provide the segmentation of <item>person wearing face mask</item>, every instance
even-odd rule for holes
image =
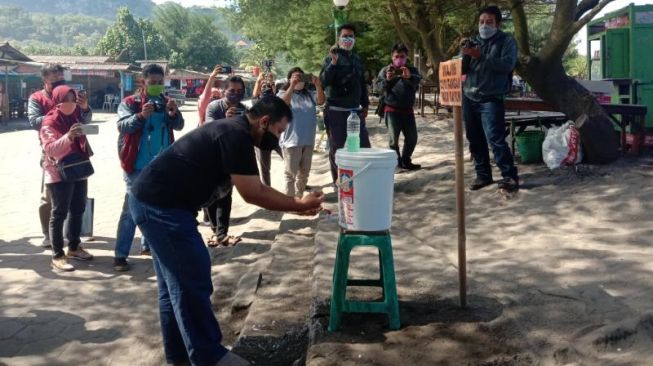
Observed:
[[[206,112],[207,106],[213,101],[222,98],[222,94],[220,90],[214,86],[216,82],[218,76],[222,71],[222,66],[218,63],[214,68],[207,81],[204,89],[198,100],[199,125],[201,126],[205,122]]]
[[[390,148],[396,151],[398,158],[398,168],[413,170],[421,169],[421,165],[412,163],[412,155],[416,146],[418,136],[413,107],[416,100],[415,96],[421,77],[417,69],[407,64],[408,49],[404,44],[398,43],[392,48],[392,63],[381,70],[377,78],[377,89],[383,91],[385,105],[383,113],[388,130]],[[401,154],[399,148],[399,136],[401,132],[404,136],[404,145]]]
[[[337,150],[344,147],[346,139],[347,118],[352,110],[357,110],[361,121],[360,132],[360,147],[371,147],[367,130],[365,124],[365,119],[368,114],[369,101],[364,69],[360,57],[352,52],[355,42],[355,27],[351,24],[343,24],[338,29],[339,38],[338,43],[329,50],[329,55],[325,58],[320,75],[320,79],[325,91],[327,100],[324,112],[324,119],[329,141],[329,158],[334,186],[338,177],[335,156]]]
[[[124,99],[118,107],[118,118],[117,125],[119,133],[118,150],[126,184],[126,192],[118,224],[113,268],[117,271],[126,271],[130,268],[127,259],[129,255],[135,233],[136,225],[129,211],[129,193],[133,182],[150,162],[154,158],[174,142],[173,130],[181,130],[184,125],[184,119],[176,104],[175,100],[163,96],[164,88],[164,70],[160,65],[150,64],[144,67],[142,74],[144,81],[144,86],[141,91]],[[147,236],[142,236],[141,241],[141,255],[150,255]]]
[[[274,75],[269,71],[259,74],[252,93],[252,101],[255,102],[262,98],[276,95],[276,88],[274,80]],[[271,178],[270,174],[271,168],[271,156],[272,152],[259,149],[260,148],[255,148],[256,155],[259,166],[259,169],[263,183],[269,186],[271,185]],[[280,147],[274,149],[279,156],[283,158],[283,154]]]
[[[288,82],[278,94],[291,107],[294,117],[293,121],[281,136],[279,145],[283,150],[283,156],[285,168],[285,193],[290,196],[296,196],[301,197],[306,187],[311,167],[316,130],[317,116],[316,106],[324,103],[325,95],[319,78],[313,76],[311,81],[315,87],[315,91],[309,91],[305,82],[305,74],[301,68],[295,67],[288,72]]]
[[[498,188],[503,192],[513,193],[519,190],[519,178],[510,149],[506,141],[504,98],[511,90],[512,73],[517,61],[517,48],[515,38],[499,30],[502,18],[500,9],[493,5],[481,10],[478,15],[479,35],[469,39],[463,39],[461,46],[462,60],[462,72],[467,75],[463,85],[463,114],[466,135],[471,153],[474,159],[476,177],[470,186],[470,190],[477,190],[493,184],[488,145],[491,146],[496,164],[501,171],[502,179],[498,181]]]
[[[232,204],[232,191],[231,186],[227,186],[221,197],[211,201],[203,207],[203,211],[208,218],[211,229],[213,233],[207,240],[208,247],[223,246],[233,246],[239,243],[242,239],[237,236],[228,235],[230,220],[230,216]],[[244,114],[247,108],[244,104],[241,103],[245,92],[245,85],[243,79],[238,76],[232,76],[227,81],[227,87],[224,98],[211,102],[207,108],[206,114],[205,123],[231,118]]]
[[[47,64],[42,68],[41,73],[43,84],[43,89],[32,93],[28,102],[28,119],[31,127],[39,132],[43,121],[48,112],[56,106],[52,96],[54,88],[61,85],[65,85],[64,72],[64,67],[59,64]],[[49,228],[50,214],[52,209],[50,197],[48,195],[48,191],[42,184],[41,191],[41,198],[39,208],[39,217],[44,238],[42,244],[45,248],[50,246]],[[84,93],[77,95],[77,102],[80,107],[81,117],[82,123],[89,123],[92,119],[92,111],[88,104],[87,96]],[[41,166],[43,165],[43,161],[41,161]]]
[[[73,271],[74,267],[68,262],[68,258],[80,260],[90,260],[94,257],[80,246],[80,236],[87,195],[87,178],[72,181],[64,180],[59,171],[58,164],[62,159],[72,154],[79,154],[88,159],[91,154],[90,148],[82,130],[81,115],[81,108],[77,102],[77,95],[73,89],[65,85],[56,87],[52,93],[52,100],[55,105],[42,120],[42,125],[39,131],[40,140],[45,154],[42,165],[45,173],[44,181],[52,203],[52,208],[49,225],[49,233],[53,252],[51,265],[55,270],[66,271]],[[68,250],[64,254],[64,221],[67,221],[66,234],[68,241]]]
[[[318,212],[324,199],[322,192],[313,192],[301,198],[287,196],[262,183],[258,176],[254,146],[271,151],[278,143],[279,136],[292,120],[292,110],[282,99],[273,96],[262,99],[244,114],[206,124],[187,133],[153,160],[133,183],[130,210],[140,229],[150,241],[157,280],[160,317],[166,361],[175,364],[210,365],[244,365],[248,363],[226,349],[221,343],[222,335],[211,304],[212,282],[210,257],[197,228],[196,214],[198,209],[216,196],[215,192],[224,192],[223,187],[234,185],[245,201],[270,210],[291,211],[311,216]]]

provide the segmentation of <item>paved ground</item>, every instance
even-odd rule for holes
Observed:
[[[71,273],[59,273],[51,271],[49,263],[51,251],[39,247],[41,236],[37,213],[41,176],[37,135],[33,130],[14,130],[16,123],[0,130],[0,235],[0,364],[21,365],[65,365],[82,364],[111,365],[159,365],[163,362],[156,296],[156,283],[150,258],[137,255],[139,248],[135,239],[130,260],[134,269],[124,273],[113,272],[112,264],[116,227],[124,195],[124,185],[116,151],[117,132],[114,126],[115,114],[95,113],[93,123],[100,125],[100,135],[88,137],[96,153],[92,159],[96,173],[89,179],[89,196],[95,198],[94,240],[83,244],[96,258],[88,263],[75,263],[77,270]],[[232,233],[244,235],[244,243],[233,249],[212,249],[214,281],[217,290],[214,296],[216,310],[225,326],[224,332],[228,345],[236,339],[241,314],[232,315],[231,304],[235,299],[238,283],[249,267],[268,251],[278,229],[280,216],[247,205],[235,194]],[[190,104],[182,108],[186,121],[183,133],[192,130],[197,124],[195,104]],[[273,160],[273,186],[281,188],[280,159],[276,156]],[[208,235],[208,227],[200,227],[201,231]]]

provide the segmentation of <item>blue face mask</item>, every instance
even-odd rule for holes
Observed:
[[[498,29],[495,27],[490,26],[486,25],[483,25],[479,26],[479,34],[482,39],[488,39],[495,35]]]

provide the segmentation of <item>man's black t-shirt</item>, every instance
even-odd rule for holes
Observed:
[[[217,187],[229,184],[231,174],[242,175],[259,175],[254,150],[254,142],[251,136],[248,120],[244,115],[210,122],[186,134],[165,150],[145,167],[132,185],[132,193],[138,199],[148,204],[161,207],[197,210],[210,199]]]

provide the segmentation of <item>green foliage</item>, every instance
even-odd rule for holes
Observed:
[[[158,7],[155,11],[154,26],[170,49],[170,62],[173,67],[186,67],[201,71],[211,71],[216,63],[227,63],[232,64],[236,62],[237,55],[233,47],[229,44],[229,40],[224,36],[214,21],[215,17],[204,12],[192,11],[177,4],[168,2]]]
[[[257,44],[256,48],[249,49],[243,58],[243,63],[250,65],[260,65],[263,60],[271,55],[276,55],[275,59],[284,58],[307,71],[314,72],[319,71],[329,48],[335,43],[335,33],[333,23],[333,3],[329,1],[283,0],[276,1],[256,0],[239,0],[233,8],[224,11],[232,27],[239,30]],[[377,2],[360,0],[350,2],[348,14],[350,22],[355,23],[358,29],[355,50],[364,59],[367,70],[377,70],[389,62],[391,45],[398,40],[387,14]],[[286,70],[276,70],[283,74]],[[277,65],[283,64],[277,61]]]
[[[93,53],[96,45],[111,23],[103,19],[79,15],[65,14],[56,16],[38,13],[30,13],[21,8],[16,7],[0,6],[0,39],[10,40],[15,46],[22,47],[25,52],[32,54],[60,54],[69,55]]]
[[[115,23],[109,28],[98,44],[98,49],[101,54],[116,57],[121,61],[126,62],[133,62],[137,60],[141,60],[145,58],[144,52],[143,37],[147,46],[148,59],[153,59],[164,58],[168,56],[168,49],[158,32],[154,30],[154,26],[151,21],[144,19],[135,20],[130,12],[128,8],[119,8]]]

